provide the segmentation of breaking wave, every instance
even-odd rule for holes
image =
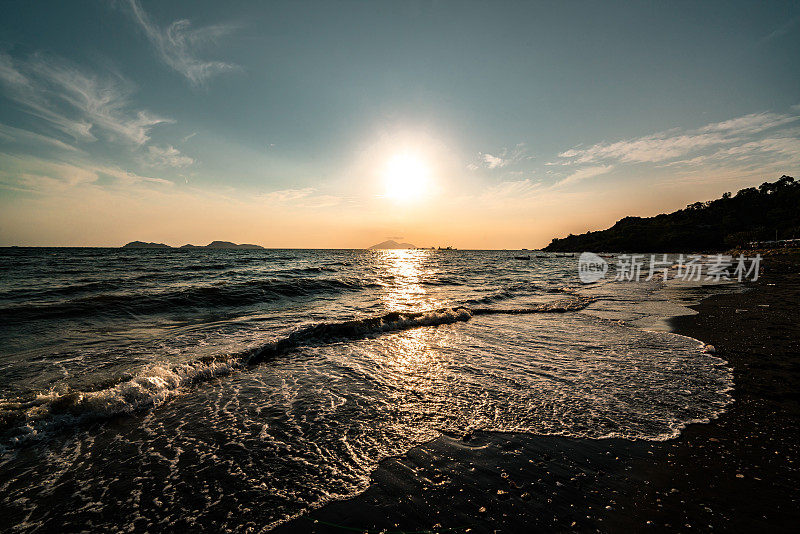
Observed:
[[[110,386],[92,391],[74,391],[55,389],[26,400],[0,400],[0,429],[12,444],[22,443],[58,428],[90,420],[135,412],[142,409],[158,406],[182,389],[197,383],[211,380],[288,353],[305,346],[314,346],[344,340],[355,340],[419,327],[436,326],[468,321],[474,316],[501,314],[561,313],[581,310],[593,301],[589,298],[578,298],[572,300],[512,309],[454,307],[421,312],[393,312],[378,316],[335,322],[314,324],[298,328],[288,335],[258,347],[236,354],[208,357],[173,366],[155,365],[147,367],[132,377]]]

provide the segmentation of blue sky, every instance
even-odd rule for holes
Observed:
[[[0,26],[0,245],[118,245],[135,238],[180,244],[221,239],[255,242],[268,246],[359,247],[394,236],[421,245],[450,244],[466,248],[539,247],[555,236],[606,227],[625,214],[652,215],[797,171],[800,164],[800,5],[795,2],[535,2],[152,2],[99,0],[83,2],[7,2]],[[411,171],[424,174],[425,190],[401,200],[385,195],[386,174],[399,156],[415,161]]]

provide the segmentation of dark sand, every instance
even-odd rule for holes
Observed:
[[[357,497],[329,504],[279,527],[275,532],[421,532],[642,531],[685,530],[755,532],[800,532],[800,425],[800,326],[800,270],[797,263],[765,258],[763,277],[743,294],[716,294],[694,307],[699,315],[674,318],[675,331],[713,344],[735,370],[735,401],[726,413],[712,423],[690,425],[679,438],[666,442],[573,439],[521,434],[478,433],[467,441],[453,437],[442,437],[414,449],[402,457],[385,460],[373,474],[371,487]]]

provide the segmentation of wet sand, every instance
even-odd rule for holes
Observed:
[[[672,319],[675,331],[713,344],[734,369],[735,382],[734,401],[725,414],[709,424],[690,425],[677,439],[664,442],[577,439],[521,434],[477,433],[467,438],[445,436],[413,449],[402,457],[386,459],[373,474],[371,486],[360,496],[326,505],[277,528],[274,532],[406,532],[641,531],[690,530],[795,532],[800,522],[800,351],[800,269],[798,263],[769,258],[763,276],[744,293],[714,295],[694,307],[699,314]]]

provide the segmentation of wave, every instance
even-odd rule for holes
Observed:
[[[229,264],[198,264],[196,265],[187,265],[179,267],[177,270],[182,271],[194,272],[196,271],[223,270],[228,269],[234,267]]]
[[[482,297],[470,299],[465,302],[470,305],[483,304],[489,304],[513,298],[517,295],[515,291],[509,290],[501,290]]]
[[[78,280],[68,285],[64,285],[52,287],[48,287],[34,290],[37,298],[50,297],[60,297],[83,293],[114,290],[119,288],[125,281],[124,279],[108,279],[110,280],[92,281],[88,281]],[[17,289],[0,292],[0,299],[24,299],[29,298],[33,292],[29,286],[25,288]]]
[[[463,286],[468,284],[467,280],[463,277],[439,277],[435,278],[422,279],[421,284],[424,286]]]
[[[149,293],[106,293],[46,304],[18,304],[0,308],[0,321],[16,321],[36,319],[80,317],[86,315],[96,315],[100,309],[112,314],[117,313],[135,314],[167,312],[180,308],[193,308],[237,306],[273,301],[282,298],[356,291],[374,287],[376,285],[353,278],[317,278],[288,280],[265,279],[234,283],[220,283],[212,285],[196,286]]]
[[[467,300],[466,304],[471,305],[490,304],[518,297],[526,292],[530,293],[567,294],[574,294],[568,287],[546,287],[530,284],[517,284],[484,296]]]
[[[519,309],[470,308],[462,306],[417,312],[393,312],[378,316],[335,322],[313,324],[299,328],[282,338],[237,354],[207,357],[191,362],[172,366],[154,365],[141,370],[134,376],[102,389],[82,391],[52,390],[27,400],[0,400],[0,430],[11,444],[20,444],[47,434],[56,429],[90,420],[100,419],[158,406],[187,386],[217,378],[289,353],[296,349],[346,340],[356,340],[420,327],[444,325],[468,321],[474,316],[497,314],[557,313],[580,310],[588,305],[593,299],[581,298],[566,302],[545,304]]]
[[[472,310],[473,315],[506,314],[515,315],[541,313],[562,313],[582,310],[589,305],[595,299],[584,297],[573,300],[553,303],[540,304],[528,307],[507,309],[499,308],[476,308]]]
[[[299,274],[314,273],[333,272],[337,272],[338,269],[332,267],[326,266],[309,266],[305,267],[301,267],[285,269],[280,271],[281,274]]]

